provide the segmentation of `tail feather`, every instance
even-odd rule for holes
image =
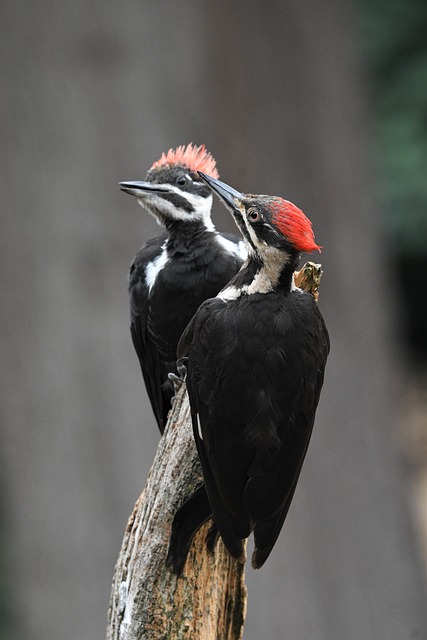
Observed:
[[[166,564],[178,576],[182,573],[193,538],[199,529],[212,515],[212,511],[204,485],[201,485],[195,492],[182,506],[175,515],[173,522]]]
[[[275,543],[279,535],[289,510],[296,487],[297,483],[297,478],[291,490],[282,509],[276,517],[271,519],[257,521],[254,528],[254,534],[255,548],[252,555],[251,564],[254,569],[259,569],[265,562],[270,554]]]

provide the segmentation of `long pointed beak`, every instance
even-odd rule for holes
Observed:
[[[168,189],[161,188],[148,182],[142,182],[137,181],[133,182],[120,182],[119,184],[122,191],[137,197],[140,197],[146,194],[148,195],[151,193],[166,193]]]
[[[225,183],[219,180],[207,175],[200,171],[198,173],[202,179],[206,182],[213,192],[215,192],[232,212],[241,215],[240,205],[244,195]]]

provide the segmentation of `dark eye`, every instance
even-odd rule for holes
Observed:
[[[248,217],[251,222],[256,222],[260,219],[260,215],[258,211],[255,209],[250,209],[248,212]]]
[[[177,183],[180,186],[184,186],[187,182],[187,176],[185,175],[183,175],[178,178]]]

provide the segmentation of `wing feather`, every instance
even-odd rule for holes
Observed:
[[[161,252],[165,236],[160,236],[149,241],[136,256],[131,266],[129,277],[129,285],[130,325],[132,341],[139,360],[144,381],[153,412],[161,432],[163,432],[165,425],[169,408],[162,393],[162,367],[157,348],[152,339],[148,330],[149,320],[149,289],[146,274],[147,267]]]

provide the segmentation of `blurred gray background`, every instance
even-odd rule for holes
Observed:
[[[160,231],[153,219],[117,188],[118,181],[140,179],[162,152],[181,143],[204,143],[216,158],[221,177],[240,190],[281,195],[296,202],[313,221],[324,269],[320,305],[331,334],[332,349],[313,439],[290,514],[270,560],[260,572],[247,569],[249,596],[245,640],[381,640],[427,637],[424,541],[421,504],[426,497],[419,479],[423,465],[407,452],[411,436],[404,430],[412,406],[412,360],[403,337],[405,303],[399,285],[399,265],[386,224],[375,145],[375,97],[379,86],[372,81],[360,17],[363,7],[345,0],[227,1],[3,0],[0,5],[1,89],[1,356],[0,516],[2,640],[96,640],[104,638],[112,572],[128,517],[143,486],[159,439],[129,335],[126,271],[144,240]],[[234,229],[223,208],[215,206],[215,223],[219,229]]]

